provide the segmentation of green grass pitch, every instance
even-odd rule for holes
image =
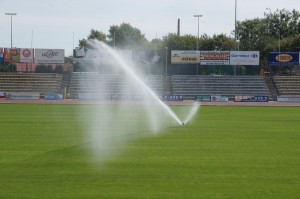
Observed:
[[[256,198],[300,198],[300,108],[296,107],[201,107],[193,121],[185,126],[177,126],[166,121],[158,132],[152,133],[143,114],[138,105],[131,105],[125,111],[129,118],[134,117],[135,122],[129,125],[125,125],[126,121],[121,121],[113,111],[101,113],[110,125],[104,128],[112,128],[113,137],[109,136],[103,139],[113,139],[112,147],[103,149],[107,155],[104,159],[95,160],[89,146],[92,141],[85,138],[88,130],[101,131],[102,129],[94,129],[91,121],[95,116],[94,110],[105,105],[44,105],[14,104],[8,105],[0,104],[0,198],[57,198],[69,199],[84,198],[130,198],[145,199],[160,198],[164,199],[219,198]],[[187,107],[178,106],[172,107],[177,113],[184,112]],[[123,141],[118,143],[118,137],[123,137]]]

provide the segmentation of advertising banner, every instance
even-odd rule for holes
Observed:
[[[228,96],[211,96],[211,101],[214,102],[228,102],[229,100]]]
[[[44,99],[47,100],[63,100],[63,94],[53,93],[47,93],[46,95],[45,93]]]
[[[230,54],[230,65],[259,65],[259,51],[231,51]]]
[[[5,97],[5,93],[0,91],[0,98],[4,98]]]
[[[299,52],[270,52],[269,55],[269,65],[272,66],[298,66],[299,64]]]
[[[20,48],[4,48],[4,62],[11,62],[13,63],[20,62]]]
[[[94,50],[90,49],[89,49],[86,51],[85,52],[83,48],[80,48],[82,49],[76,48],[74,53],[76,57],[73,58],[73,62],[76,63],[82,63],[91,62],[99,64],[111,65],[116,63],[116,58],[115,58],[111,55],[109,51],[101,49]],[[123,58],[128,64],[131,64],[133,55],[132,50],[117,50],[119,56]]]
[[[188,51],[176,50],[172,50],[171,53],[171,63],[174,64],[195,64],[200,63],[200,51]]]
[[[235,100],[233,101],[238,102],[268,102],[268,96],[235,96]]]
[[[195,97],[195,101],[210,102],[211,100],[211,96],[209,95],[198,95],[196,96]]]
[[[39,64],[43,64],[56,63],[60,64],[64,63],[64,55],[65,57],[64,49],[35,49],[35,63]]]
[[[201,51],[201,56],[200,64],[203,65],[229,65],[230,59],[230,52],[228,51]]]
[[[183,96],[181,95],[165,95],[164,97],[163,95],[163,100],[166,101],[183,101]]]
[[[78,95],[79,100],[111,100],[111,95],[109,94],[93,93],[79,93],[79,97]]]
[[[118,94],[112,94],[111,97],[112,100],[116,100],[119,101],[117,100],[123,101],[121,100],[128,101],[142,101],[144,100],[144,96],[140,95],[134,95]]]
[[[11,92],[13,93],[6,93],[6,99],[22,100],[36,100],[40,99],[40,94],[38,93],[15,93]]]
[[[0,62],[3,62],[4,60],[4,53],[3,48],[0,48]]]
[[[25,63],[33,63],[33,49],[23,48],[21,48],[20,53],[20,62]]]
[[[282,102],[300,102],[300,97],[285,97],[279,96],[278,98],[277,96],[277,101]]]

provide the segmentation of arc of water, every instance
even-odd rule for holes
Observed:
[[[200,106],[195,102],[193,105],[193,106],[189,114],[185,120],[184,119],[184,124],[187,124],[194,116],[197,112]]]
[[[175,113],[175,112],[171,110],[171,108],[164,103],[140,78],[135,73],[125,62],[114,50],[104,43],[103,42],[99,42],[99,44],[103,47],[120,63],[124,70],[142,86],[152,97],[173,119],[180,125],[184,124],[182,122]],[[99,48],[98,45],[95,45],[96,48]]]

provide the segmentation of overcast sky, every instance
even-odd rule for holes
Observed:
[[[197,35],[197,18],[193,17],[194,14],[201,14],[204,16],[199,20],[200,34],[205,33],[209,35],[224,33],[228,35],[234,30],[235,6],[235,0],[104,0],[0,0],[0,47],[10,47],[11,35],[10,16],[5,15],[5,13],[18,13],[13,18],[13,47],[27,48],[31,47],[36,48],[48,48],[65,49],[66,56],[71,55],[73,45],[78,46],[78,40],[88,36],[91,29],[95,29],[103,32],[107,34],[111,25],[119,25],[124,22],[141,30],[148,40],[156,38],[161,38],[169,33],[176,33],[177,29],[177,21],[179,17],[181,21],[181,35],[188,34]],[[267,7],[273,11],[285,8],[291,11],[293,9],[300,11],[300,4],[299,0],[237,0],[237,20],[253,19],[257,17],[262,18]]]

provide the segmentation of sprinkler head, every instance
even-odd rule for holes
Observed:
[[[186,124],[184,123],[182,123],[182,126]]]

